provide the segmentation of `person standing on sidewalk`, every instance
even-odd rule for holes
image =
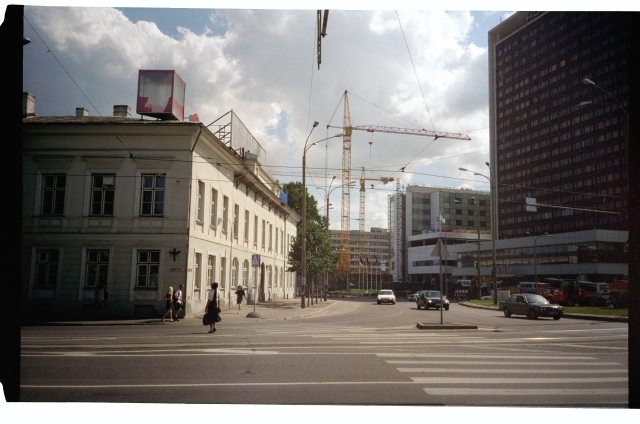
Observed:
[[[105,284],[101,281],[96,287],[94,291],[95,309],[94,316],[95,320],[99,320],[103,313],[105,306],[105,292],[104,288]]]
[[[164,319],[169,315],[170,321],[171,322],[175,321],[174,320],[172,316],[173,310],[173,288],[169,287],[167,294],[165,296],[166,305],[166,309],[165,313],[161,319],[161,322],[164,323]]]
[[[212,333],[217,330],[216,323],[220,321],[219,313],[220,309],[219,307],[220,303],[220,295],[217,289],[219,284],[214,282],[211,287],[213,289],[209,291],[208,296],[207,304],[205,308],[205,313],[208,317],[208,321],[210,326],[210,331],[207,333]]]
[[[173,296],[174,302],[174,310],[175,308],[174,317],[174,321],[179,321],[178,319],[179,315],[182,310],[183,306],[183,293],[184,285],[180,283],[178,290],[176,290]]]
[[[243,288],[242,285],[238,285],[237,289],[235,293],[237,297],[237,304],[238,308],[237,313],[239,314],[241,310],[241,306],[243,301],[246,296],[246,293]]]

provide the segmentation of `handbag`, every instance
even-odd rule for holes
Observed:
[[[216,314],[216,322],[220,322],[221,320],[221,316],[218,314]]]
[[[202,320],[203,325],[210,325],[211,323],[209,315],[205,313]]]

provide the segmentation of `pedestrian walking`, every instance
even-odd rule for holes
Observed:
[[[103,313],[105,305],[105,292],[104,288],[105,284],[101,281],[96,287],[94,291],[95,306],[94,319],[99,320]]]
[[[239,314],[241,310],[241,306],[243,301],[246,296],[246,293],[243,288],[242,285],[238,285],[237,289],[235,293],[237,297],[237,304],[238,308],[237,313]]]
[[[170,322],[173,322],[174,320],[172,316],[173,310],[173,288],[169,287],[167,294],[165,296],[165,301],[166,301],[165,305],[166,309],[165,313],[161,319],[161,322],[164,323],[164,320],[169,314]]]
[[[175,309],[174,316],[174,321],[179,321],[178,317],[183,307],[183,293],[184,285],[180,284],[178,289],[174,292],[173,296],[174,308]]]
[[[212,333],[217,330],[216,323],[220,321],[220,295],[217,289],[219,284],[214,282],[211,286],[212,289],[209,291],[208,296],[207,304],[205,308],[205,317],[203,321],[207,321],[210,325],[210,329],[208,333]]]

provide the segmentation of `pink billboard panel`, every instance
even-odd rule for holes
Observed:
[[[167,120],[184,120],[184,109],[186,84],[174,70],[139,70],[137,105],[136,112],[141,115],[149,116]]]

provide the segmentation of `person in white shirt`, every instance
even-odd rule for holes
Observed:
[[[173,296],[174,302],[174,307],[175,311],[174,316],[174,321],[179,321],[178,317],[183,307],[183,293],[184,285],[180,283],[178,290],[175,291]]]
[[[208,316],[209,320],[210,330],[208,333],[212,333],[217,331],[216,324],[219,320],[220,293],[217,289],[219,284],[214,282],[211,287],[213,288],[208,293],[208,297],[207,304],[205,308],[205,312]]]

